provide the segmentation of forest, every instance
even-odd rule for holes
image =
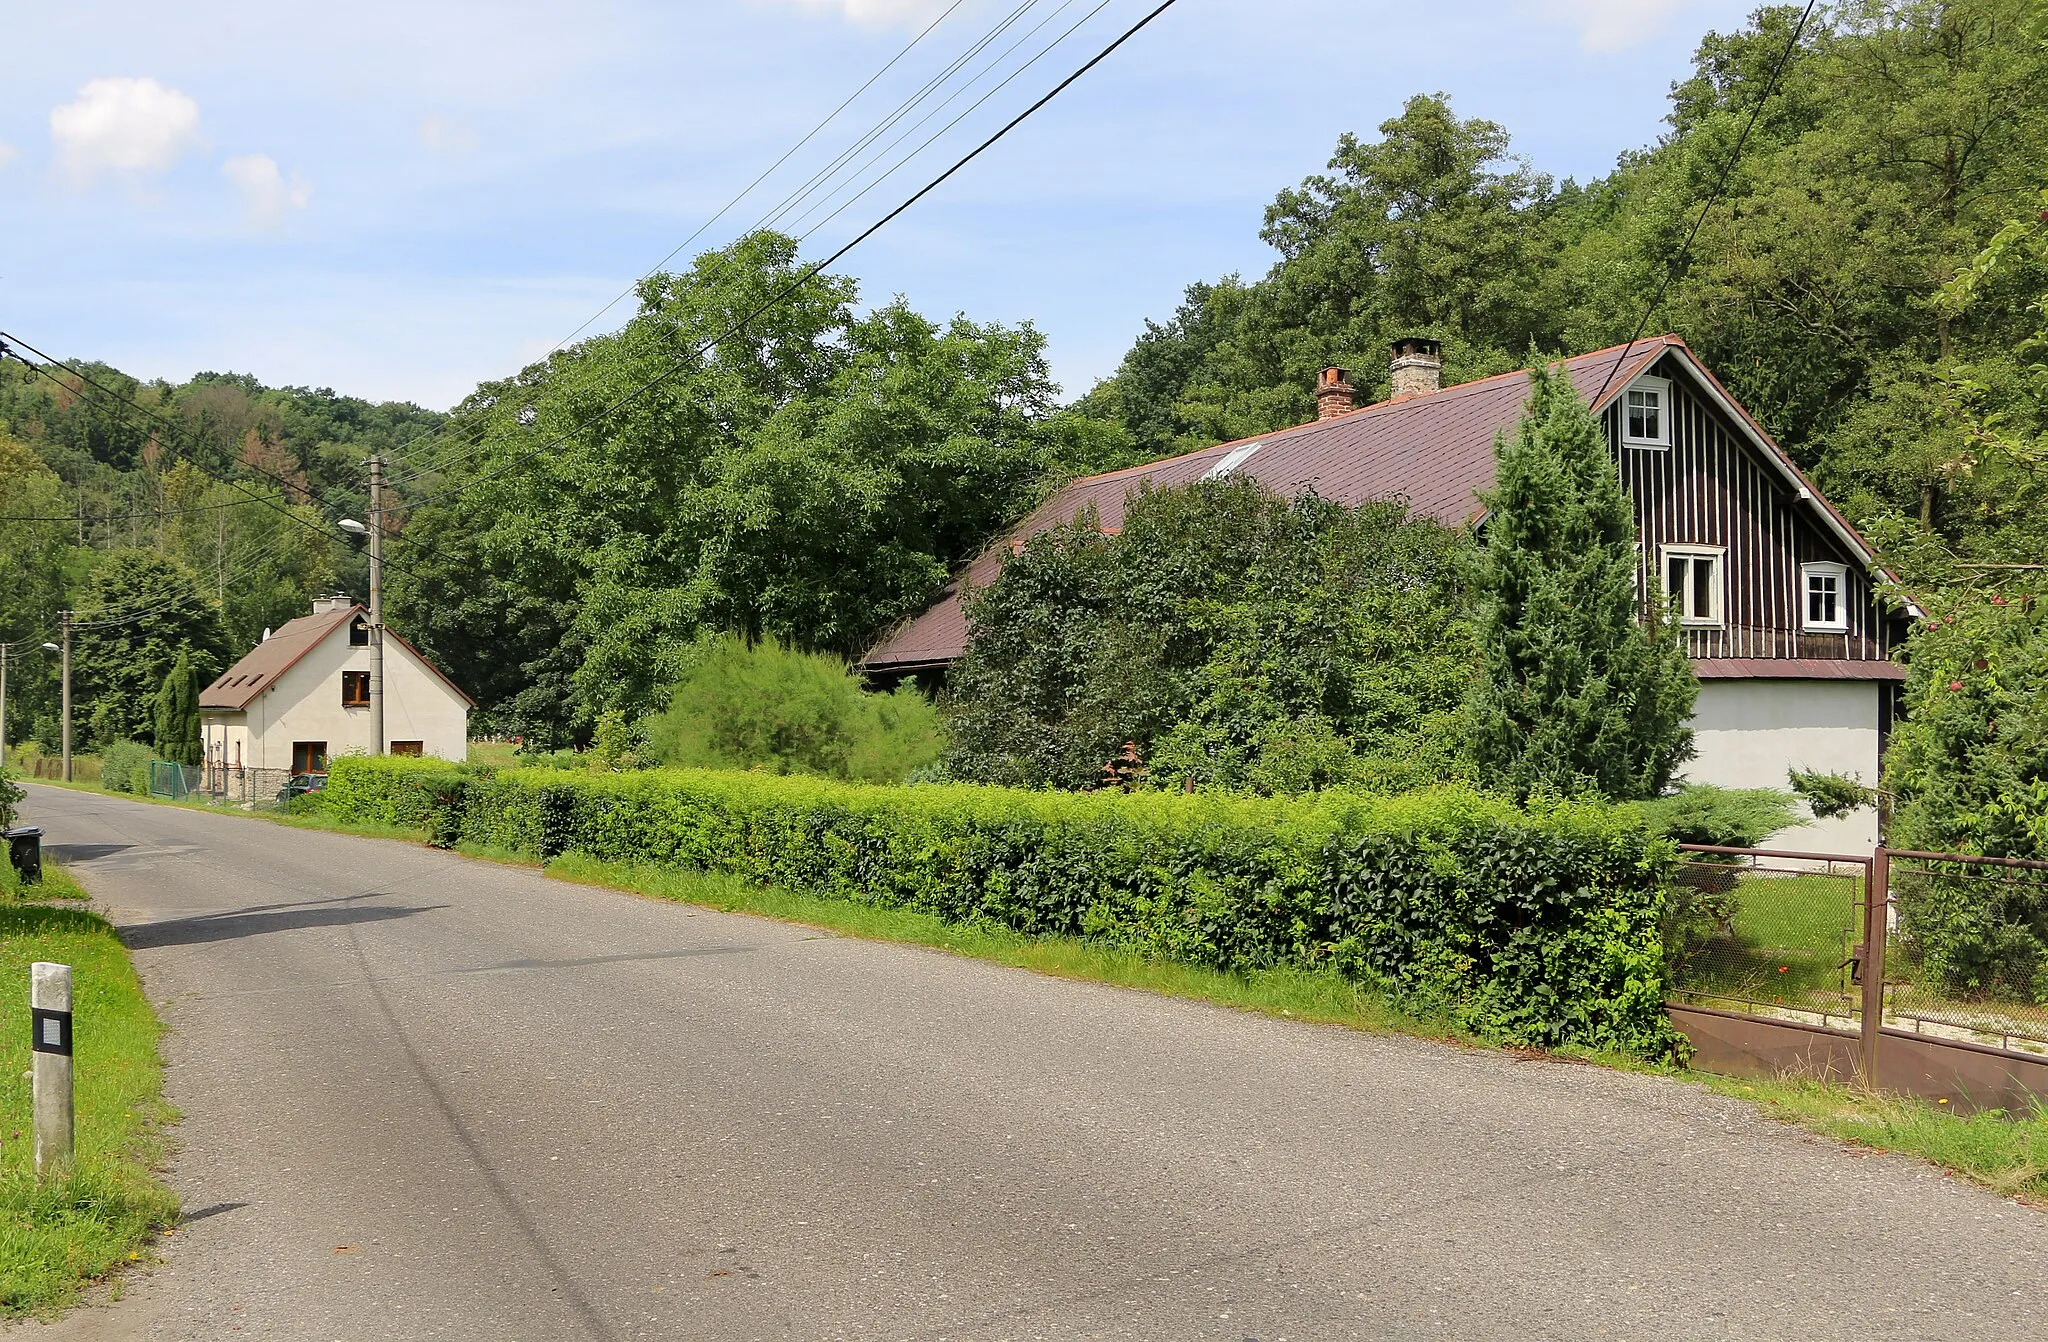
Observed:
[[[325,591],[365,591],[361,546],[334,526],[366,508],[364,459],[390,461],[389,619],[483,705],[478,727],[562,747],[661,710],[721,635],[847,658],[926,604],[976,551],[1063,480],[1312,419],[1315,372],[1344,365],[1372,399],[1384,393],[1386,343],[1398,334],[1439,338],[1451,383],[1668,330],[1682,335],[1919,593],[2027,587],[2048,541],[2041,505],[2048,443],[2048,13],[2031,0],[1866,0],[1823,8],[1784,61],[1798,8],[1764,7],[1740,31],[1707,34],[1673,82],[1664,131],[1594,182],[1558,181],[1516,153],[1509,127],[1460,116],[1450,95],[1418,92],[1391,120],[1339,136],[1326,171],[1278,191],[1258,228],[1276,258],[1264,275],[1197,278],[1177,310],[1148,323],[1112,377],[1070,399],[1051,380],[1042,331],[865,302],[851,276],[811,273],[790,238],[758,233],[641,284],[633,319],[476,391],[446,414],[210,372],[177,386],[74,360],[69,370],[0,360],[0,638],[10,645],[9,738],[54,741],[55,659],[37,651],[63,609],[77,617],[81,742],[131,737],[180,654],[204,677]],[[1454,701],[1436,666],[1418,663],[1406,680],[1346,683],[1377,759]],[[1341,544],[1350,522],[1245,502],[1247,527]],[[1402,532],[1389,518],[1388,554],[1426,567],[1445,541]],[[1213,729],[1183,694],[1176,740]],[[1381,700],[1414,706],[1405,723],[1371,716]]]

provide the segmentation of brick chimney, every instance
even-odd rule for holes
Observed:
[[[1318,421],[1327,420],[1349,413],[1355,408],[1354,391],[1345,369],[1331,367],[1323,370],[1318,380],[1317,389]]]
[[[1437,392],[1441,389],[1442,363],[1440,342],[1419,336],[1393,341],[1392,349],[1390,400],[1396,401]]]

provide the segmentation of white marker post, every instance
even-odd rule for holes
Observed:
[[[34,1164],[38,1178],[60,1177],[69,1172],[73,1157],[74,1131],[72,1035],[72,970],[68,965],[36,961],[31,968],[33,1148]]]

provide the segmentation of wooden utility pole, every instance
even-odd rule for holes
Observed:
[[[72,694],[71,669],[72,613],[66,609],[60,613],[61,631],[61,766],[62,780],[68,783],[72,781]]]
[[[6,719],[7,665],[9,645],[5,643],[0,643],[0,766],[4,766],[6,759],[5,753],[7,744]]]
[[[371,755],[384,755],[386,746],[385,716],[385,657],[382,612],[382,545],[384,530],[382,458],[374,454],[368,461],[370,486],[368,546],[369,552],[369,629],[371,652],[370,699]]]

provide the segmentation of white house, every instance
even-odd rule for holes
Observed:
[[[201,692],[202,743],[209,775],[232,780],[248,770],[320,772],[335,755],[373,752],[370,705],[371,653],[367,612],[346,597],[316,599],[311,615],[288,621]],[[467,717],[475,702],[409,644],[385,626],[385,752],[395,755],[429,756],[461,761],[467,754]]]

